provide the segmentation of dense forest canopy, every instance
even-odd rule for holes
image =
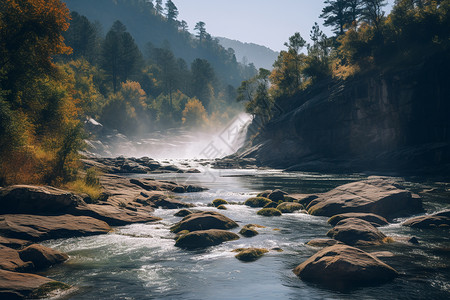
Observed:
[[[76,179],[78,151],[83,147],[83,122],[88,118],[94,118],[103,123],[106,127],[131,136],[166,128],[179,127],[204,127],[225,123],[241,110],[240,104],[236,103],[236,87],[239,82],[256,74],[255,68],[237,63],[233,49],[225,49],[207,32],[205,23],[200,21],[196,25],[197,36],[188,33],[186,22],[178,20],[178,11],[174,1],[139,1],[135,0],[66,1],[98,17],[92,19],[75,10],[70,11],[62,1],[5,0],[1,2],[0,19],[0,136],[0,184],[13,183],[46,183],[59,184]]]
[[[265,124],[276,112],[277,103],[284,103],[288,100],[299,101],[301,92],[326,79],[344,80],[370,72],[388,72],[413,65],[439,63],[440,59],[450,57],[450,18],[449,13],[450,1],[446,0],[437,1],[427,0],[397,0],[390,14],[386,15],[383,9],[387,2],[383,0],[326,0],[321,16],[324,20],[324,25],[332,28],[335,35],[327,38],[317,23],[313,25],[310,34],[311,43],[307,44],[299,33],[295,33],[285,45],[288,49],[281,52],[277,59],[271,72],[261,68],[258,75],[249,80],[243,81],[238,90],[238,101],[246,101],[246,110]]]

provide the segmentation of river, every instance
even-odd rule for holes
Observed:
[[[324,237],[331,227],[327,224],[327,218],[298,213],[284,214],[280,217],[263,217],[256,214],[257,209],[247,207],[243,205],[228,205],[226,211],[219,211],[242,225],[253,223],[265,226],[257,237],[241,239],[203,250],[189,251],[174,247],[175,241],[168,227],[181,219],[172,215],[178,210],[156,210],[154,214],[164,220],[151,224],[136,224],[115,228],[113,232],[105,235],[48,241],[44,244],[70,254],[70,261],[45,271],[44,275],[79,287],[79,291],[69,299],[394,299],[450,299],[450,238],[448,229],[431,230],[420,230],[402,227],[398,223],[404,219],[397,219],[395,224],[379,228],[388,236],[400,237],[416,236],[421,244],[394,243],[365,249],[372,251],[391,251],[395,256],[382,259],[397,270],[402,275],[390,283],[343,292],[337,292],[314,284],[303,282],[292,273],[292,269],[315,253],[319,249],[304,245],[310,239]],[[241,202],[263,190],[279,188],[290,193],[308,193],[325,192],[339,185],[366,178],[360,174],[341,175],[292,172],[283,172],[279,170],[217,170],[202,166],[191,160],[187,163],[203,170],[201,174],[161,174],[139,175],[148,177],[202,185],[210,189],[204,192],[185,194],[181,200],[197,205],[201,210],[217,210],[206,205],[217,197],[233,202]],[[417,183],[417,179],[411,178],[402,183],[409,189],[416,192],[430,190],[424,197],[424,206],[429,213],[450,207],[450,184],[432,181]],[[284,252],[271,251],[255,262],[244,263],[236,259],[232,250],[245,247],[271,248],[280,247]],[[239,228],[231,231],[238,232]]]

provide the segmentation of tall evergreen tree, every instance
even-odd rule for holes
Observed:
[[[113,25],[111,29],[107,34],[102,46],[102,66],[107,73],[111,78],[114,92],[116,92],[119,83],[125,81],[137,72],[140,63],[142,59],[142,56],[132,36],[126,31],[126,27],[120,21],[116,21]]]
[[[97,59],[99,54],[99,50],[100,36],[96,27],[95,24],[92,23],[84,16],[79,15],[77,12],[71,12],[71,18],[70,27],[64,35],[66,43],[69,46],[73,49],[72,58],[77,59],[83,57],[91,63],[95,63]]]
[[[205,29],[206,24],[202,21],[198,21],[193,29],[197,31],[197,35],[196,35],[200,42],[200,45],[206,37],[207,36],[206,27]]]
[[[168,0],[165,5],[166,11],[166,15],[168,22],[172,23],[176,23],[176,19],[177,19],[179,13],[177,8],[174,3],[170,0]]]
[[[338,35],[342,35],[344,32],[344,28],[348,21],[346,13],[346,9],[348,4],[348,0],[327,0],[323,3],[326,5],[323,9],[320,18],[324,18],[324,26],[328,26],[332,27],[333,32]]]
[[[383,7],[387,6],[387,1],[385,0],[362,0],[362,19],[371,25],[373,25],[377,30],[383,19],[384,15]]]
[[[156,3],[155,8],[156,14],[161,15],[162,15],[163,11],[162,2],[162,0],[156,0]]]
[[[191,65],[192,81],[191,87],[193,96],[197,96],[207,110],[211,109],[210,108],[210,103],[214,94],[213,84],[215,83],[215,74],[214,70],[208,61],[204,59],[195,59]]]

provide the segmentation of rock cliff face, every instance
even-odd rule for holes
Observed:
[[[254,157],[263,165],[294,170],[313,171],[337,170],[348,171],[375,171],[400,172],[411,171],[432,172],[448,170],[450,161],[450,93],[449,58],[438,59],[434,58],[433,62],[406,68],[401,71],[372,71],[345,81],[326,80],[294,97],[280,102],[277,108],[279,115],[263,127],[257,138],[253,140],[252,145],[240,150],[237,157],[244,158]],[[250,129],[258,127],[255,123]]]

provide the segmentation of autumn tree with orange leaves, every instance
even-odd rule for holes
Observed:
[[[1,0],[0,5],[0,148],[0,184],[21,183],[50,183],[61,182],[69,178],[74,166],[76,153],[81,144],[77,105],[66,88],[63,74],[53,62],[54,56],[72,53],[70,48],[65,45],[62,33],[68,29],[70,14],[64,3],[58,0]]]

